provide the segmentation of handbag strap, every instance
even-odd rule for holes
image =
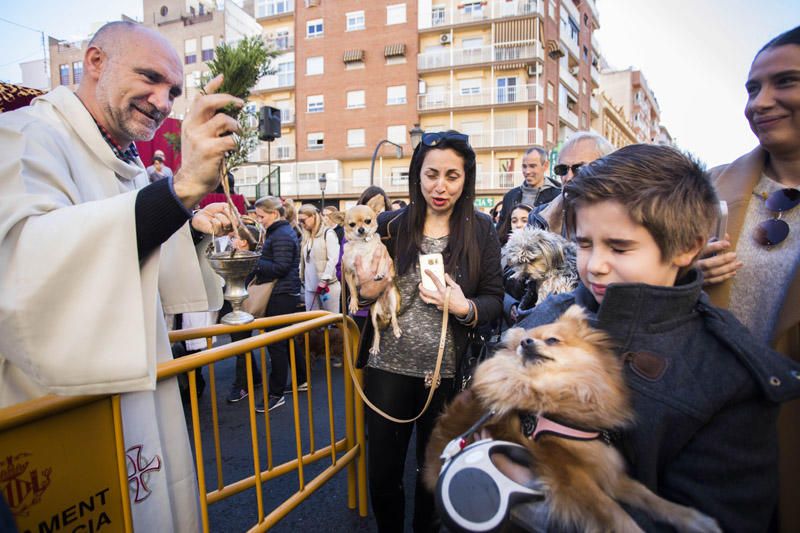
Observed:
[[[352,359],[351,349],[351,344],[349,338],[349,330],[346,326],[344,312],[343,315],[343,320],[345,351],[345,356],[350,374],[356,390],[363,400],[372,410],[388,420],[397,423],[402,424],[414,422],[418,419],[426,412],[432,401],[434,394],[440,383],[440,375],[446,341],[446,337],[449,314],[449,302],[451,289],[448,285],[445,290],[445,295],[443,305],[443,314],[440,337],[437,356],[431,386],[425,404],[419,414],[412,418],[408,419],[399,419],[388,414],[371,402],[367,397],[356,377],[355,370]],[[346,291],[342,290],[342,298],[343,310],[345,309],[344,304],[344,296]]]

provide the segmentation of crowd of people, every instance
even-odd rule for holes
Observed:
[[[404,424],[367,411],[369,492],[379,531],[405,530],[404,460],[413,434],[418,472],[425,468],[425,449],[439,413],[461,388],[465,356],[480,335],[509,327],[530,328],[554,321],[571,304],[583,306],[592,323],[616,340],[637,419],[616,441],[631,476],[659,495],[709,514],[727,531],[797,530],[800,469],[800,275],[800,208],[800,26],[768,42],[753,59],[747,83],[746,116],[760,146],[730,164],[707,171],[696,159],[668,146],[634,145],[617,150],[598,134],[578,132],[565,141],[551,170],[546,150],[534,146],[523,156],[523,184],[508,191],[490,216],[475,210],[476,158],[467,135],[454,131],[424,133],[410,160],[408,202],[390,200],[382,189],[370,186],[357,201],[377,212],[379,233],[394,264],[394,276],[381,255],[368,263],[357,260],[359,311],[354,317],[362,330],[358,359],[366,368],[366,394],[381,410],[405,419],[420,413],[433,386],[431,405],[414,423]],[[218,185],[220,164],[239,125],[218,109],[244,102],[216,91],[222,79],[211,80],[184,120],[181,168],[173,174],[161,161],[150,170],[143,167],[132,141],[151,138],[182,89],[182,59],[158,33],[130,22],[115,22],[100,28],[85,51],[83,79],[75,93],[61,86],[18,111],[0,115],[0,251],[0,408],[44,395],[121,393],[126,446],[141,445],[162,459],[163,469],[150,477],[151,498],[133,504],[134,528],[143,531],[197,531],[197,485],[175,380],[155,385],[155,366],[170,353],[164,315],[220,309],[220,281],[209,269],[203,253],[211,237],[230,234],[235,220],[224,203],[195,208]],[[252,282],[273,284],[263,316],[277,316],[305,309],[341,310],[342,212],[265,196],[255,203],[254,218],[266,232]],[[572,267],[578,288],[542,297],[535,281],[520,287],[509,280],[519,274],[503,268],[509,249],[534,228],[577,246]],[[383,335],[379,352],[369,353],[374,328],[366,309],[391,285],[402,295],[397,315],[402,336]],[[283,406],[289,369],[287,341],[270,345],[269,403],[259,411]],[[412,529],[436,532],[440,527],[433,496],[416,478]],[[552,527],[540,502],[516,514],[531,531]],[[444,280],[419,269],[420,254],[443,254]],[[229,402],[247,396],[243,358],[239,356]],[[445,309],[449,311],[439,383],[431,382]],[[728,203],[727,234],[711,238],[721,199]],[[663,526],[634,513],[640,527],[655,532]],[[307,374],[298,366],[298,384]],[[427,275],[435,288],[422,286]]]

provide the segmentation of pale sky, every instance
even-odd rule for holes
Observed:
[[[800,2],[796,0],[760,0],[756,2],[741,0],[596,0],[601,27],[597,35],[602,54],[613,68],[633,66],[642,70],[660,105],[662,121],[681,147],[692,152],[711,166],[727,162],[748,151],[756,144],[743,115],[745,100],[744,84],[751,61],[759,48],[777,34],[800,24]],[[25,2],[1,1],[0,19],[0,81],[21,82],[19,63],[42,57],[41,34],[10,24],[6,20],[32,28],[61,39],[75,40],[86,37],[97,23],[119,19],[122,13],[137,19],[142,17],[142,0],[29,0]]]

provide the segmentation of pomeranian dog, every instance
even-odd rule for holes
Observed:
[[[387,251],[377,232],[377,216],[371,207],[364,205],[357,205],[347,211],[345,218],[345,235],[347,240],[342,257],[342,273],[348,287],[350,296],[349,311],[354,314],[358,309],[358,279],[355,263],[356,257],[360,257],[363,265],[370,264],[375,253],[382,249]],[[380,349],[380,331],[391,324],[394,336],[398,338],[403,334],[396,319],[400,304],[400,294],[393,282],[372,305],[370,311],[371,320],[375,331],[370,353],[377,354]],[[388,265],[379,267],[379,272],[387,271],[393,278],[395,274],[394,264],[386,251],[385,255]]]
[[[509,330],[503,348],[476,369],[471,389],[459,394],[439,418],[426,451],[425,485],[431,490],[436,489],[441,453],[450,440],[466,431],[487,411],[494,410],[496,414],[485,427],[493,438],[515,442],[526,447],[533,457],[530,480],[536,478],[544,485],[553,523],[574,527],[581,531],[637,532],[642,530],[619,505],[618,501],[643,510],[655,519],[669,523],[681,531],[714,532],[722,531],[714,520],[696,510],[667,501],[626,475],[623,456],[610,443],[611,433],[632,423],[633,415],[621,365],[606,334],[589,326],[583,310],[574,304],[556,322],[528,330],[517,328]]]
[[[513,269],[512,279],[531,280],[536,281],[538,303],[542,301],[549,295],[569,292],[579,284],[576,263],[576,246],[559,235],[551,232],[527,226],[512,233],[502,251],[502,266]]]

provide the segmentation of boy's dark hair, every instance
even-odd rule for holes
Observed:
[[[756,55],[756,57],[765,51],[777,47],[792,44],[800,46],[800,25],[779,35],[772,39],[761,48]]]
[[[706,240],[719,212],[718,199],[705,169],[698,160],[671,147],[645,144],[627,146],[580,168],[578,174],[564,187],[565,221],[569,235],[575,234],[575,209],[605,201],[615,201],[626,207],[631,220],[647,228],[660,250],[664,262],[695,247],[699,238]]]

